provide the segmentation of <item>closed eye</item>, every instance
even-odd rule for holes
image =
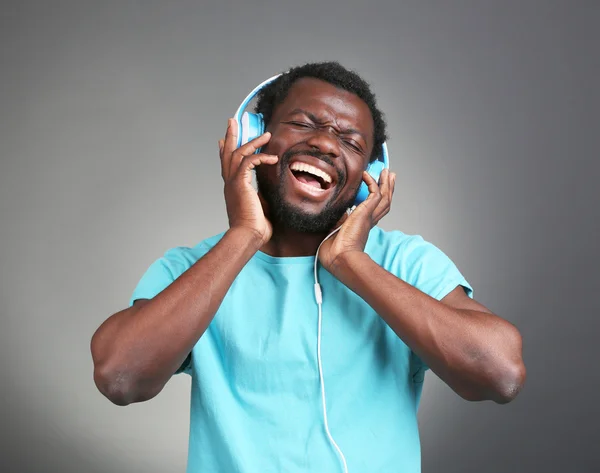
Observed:
[[[363,153],[362,147],[355,141],[351,139],[344,139],[343,141],[344,145],[348,147],[357,153]],[[282,123],[301,128],[307,129],[311,129],[315,127],[313,123],[294,121],[287,121]]]
[[[286,123],[295,126],[303,128],[312,128],[312,125],[308,124],[309,123],[301,122],[292,121],[290,122],[284,122]]]
[[[344,140],[344,143],[348,146],[354,150],[358,152],[362,152],[362,150],[359,145],[355,142],[351,140]]]

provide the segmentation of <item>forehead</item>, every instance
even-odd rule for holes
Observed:
[[[322,119],[335,121],[340,126],[358,129],[367,136],[373,136],[374,126],[371,112],[367,104],[356,95],[319,79],[311,78],[301,78],[292,85],[284,101],[276,107],[274,115],[282,118],[285,114],[297,109],[306,110]]]

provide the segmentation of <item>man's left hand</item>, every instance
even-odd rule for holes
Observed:
[[[323,243],[319,252],[319,260],[323,267],[333,274],[335,273],[335,268],[347,257],[355,253],[363,253],[370,230],[390,211],[396,175],[385,168],[380,175],[379,184],[364,170],[363,179],[369,190],[369,194],[366,200],[359,205],[350,215],[345,214],[336,226],[342,228],[335,234]]]

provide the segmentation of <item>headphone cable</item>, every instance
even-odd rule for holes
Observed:
[[[341,229],[341,225],[334,230],[320,243],[316,253],[314,267],[314,278],[315,282],[314,287],[315,297],[318,307],[318,329],[317,352],[318,365],[320,380],[324,422],[325,429],[329,440],[337,452],[342,462],[344,470],[344,473],[348,473],[347,463],[344,455],[332,436],[329,430],[327,414],[325,388],[322,365],[321,352],[322,315],[322,292],[321,287],[318,281],[317,268],[319,251],[323,243]],[[354,210],[355,206],[347,211],[348,216]]]

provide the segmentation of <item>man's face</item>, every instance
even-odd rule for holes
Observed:
[[[362,173],[368,163],[373,147],[374,126],[369,107],[358,96],[320,80],[312,78],[303,78],[294,83],[284,101],[276,107],[267,130],[273,135],[261,152],[279,155],[278,164],[259,166],[256,171],[258,188],[268,205],[271,219],[276,226],[282,226],[306,233],[323,233],[329,231],[353,202],[362,181]]]

